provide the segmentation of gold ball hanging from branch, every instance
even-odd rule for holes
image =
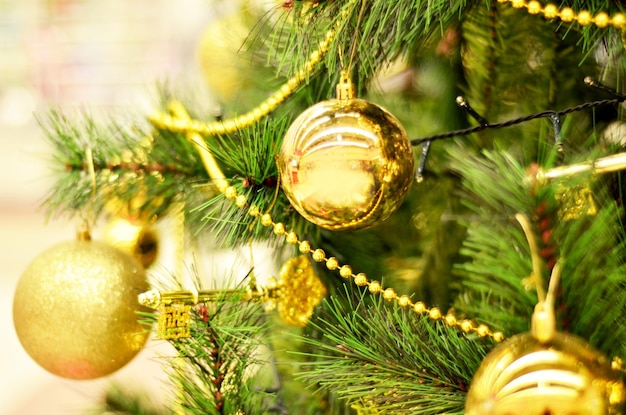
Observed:
[[[37,363],[50,372],[59,376],[72,379],[93,379],[111,374],[125,365],[142,349],[148,337],[148,330],[138,320],[137,311],[146,310],[138,304],[137,296],[148,289],[145,271],[137,261],[129,255],[104,243],[87,240],[75,240],[56,245],[38,256],[26,269],[19,280],[14,297],[13,316],[16,333],[24,349]]]
[[[285,136],[277,159],[282,187],[291,204],[303,217],[321,227],[332,230],[351,230],[371,227],[387,219],[400,205],[406,196],[414,177],[414,156],[407,133],[397,119],[385,109],[369,101],[354,98],[351,87],[341,83],[338,87],[338,98],[320,102],[307,109],[292,123]]]
[[[557,332],[549,342],[543,343],[530,333],[516,335],[498,346],[486,356],[471,383],[466,402],[466,415],[505,415],[522,412],[529,415],[573,415],[577,414],[594,415],[616,414],[622,412],[626,396],[623,383],[612,369],[608,360],[582,340],[571,335]]]

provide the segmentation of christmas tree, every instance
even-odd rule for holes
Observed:
[[[172,400],[163,413],[200,414],[395,414],[624,413],[626,398],[621,360],[626,356],[626,327],[619,318],[626,303],[621,171],[626,167],[622,127],[624,30],[626,19],[621,2],[603,0],[550,3],[541,1],[329,0],[275,2],[263,8],[245,1],[236,14],[208,27],[199,49],[207,84],[221,111],[213,112],[210,99],[162,87],[160,106],[143,117],[102,122],[86,114],[66,114],[62,108],[40,115],[41,127],[55,147],[58,178],[44,203],[50,215],[108,221],[116,231],[128,224],[134,229],[117,248],[91,240],[87,228],[75,240],[43,254],[26,270],[15,295],[14,314],[18,336],[29,353],[51,372],[77,380],[108,375],[132,358],[152,331],[177,352],[162,363],[171,380]],[[168,220],[179,251],[207,245],[219,250],[250,250],[262,244],[276,266],[274,276],[252,267],[244,273],[217,269],[212,276],[182,257],[168,273],[153,268],[156,241],[149,229]],[[122,389],[112,391],[104,412],[153,413]],[[59,336],[54,324],[62,313],[90,315]],[[108,312],[75,311],[66,303],[86,297]],[[66,301],[51,323],[34,310],[59,308],[58,295]],[[86,337],[70,351],[65,336]],[[228,288],[213,282],[230,279]]]

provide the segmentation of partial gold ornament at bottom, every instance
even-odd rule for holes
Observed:
[[[15,294],[13,308],[13,319],[18,338],[28,354],[45,369],[59,376],[72,379],[93,379],[111,374],[125,365],[142,349],[148,337],[148,329],[138,322],[137,310],[148,311],[137,303],[137,295],[149,289],[145,271],[135,259],[119,250],[101,242],[85,240],[74,240],[56,245],[38,256],[26,269],[18,283]]]
[[[278,157],[278,164],[282,187],[292,206],[306,219],[321,227],[332,230],[351,230],[371,227],[383,221],[393,213],[404,200],[414,178],[414,156],[407,133],[397,119],[385,109],[371,102],[361,99],[351,98],[347,99],[333,99],[320,102],[305,110],[292,124],[285,135]]]
[[[552,340],[544,344],[540,342],[530,333],[520,334],[499,345],[487,355],[473,379],[467,397],[465,411],[465,415],[505,415],[522,413],[529,415],[595,415],[623,413],[626,395],[623,383],[606,358],[581,339],[567,334],[557,332]]]

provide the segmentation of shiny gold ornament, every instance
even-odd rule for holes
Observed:
[[[121,182],[116,182],[119,178],[116,176],[111,176],[112,186],[105,187],[104,193],[106,197],[105,209],[112,215],[116,217],[125,218],[129,220],[146,223],[153,223],[158,218],[150,212],[152,212],[162,205],[164,201],[163,197],[149,197],[144,180],[136,173],[130,172],[125,174],[125,178]],[[118,195],[131,192],[136,192],[135,196],[128,200],[124,200]],[[124,184],[124,180],[137,182],[138,190],[131,190],[128,184]]]
[[[121,218],[113,218],[106,226],[104,232],[104,241],[113,246],[133,256],[147,269],[155,262],[158,254],[159,241],[157,235],[148,224],[143,223],[139,221],[132,221]]]
[[[487,355],[473,378],[466,402],[466,415],[508,415],[522,412],[529,415],[590,415],[621,414],[626,400],[626,392],[620,377],[605,357],[581,339],[572,335],[557,332],[554,300],[563,261],[558,260],[552,271],[547,293],[537,289],[539,301],[534,310],[532,317],[531,332],[517,335],[502,343]],[[531,250],[535,250],[535,242],[527,228],[529,223],[523,215],[518,214],[517,218],[527,234]],[[536,269],[537,287],[541,285],[540,270]]]
[[[250,57],[244,59],[239,53],[251,27],[243,21],[243,16],[237,13],[213,21],[205,30],[201,37],[198,50],[201,64],[201,68],[211,92],[219,99],[226,102],[231,102],[238,88],[250,87],[244,82],[246,71],[246,63],[249,71]]]
[[[466,415],[504,415],[522,413],[529,415],[573,415],[578,414],[595,415],[620,413],[626,397],[623,384],[611,369],[610,362],[581,339],[564,333],[555,333],[551,341],[543,343],[530,333],[524,333],[513,337],[498,346],[484,359],[471,384],[466,403]]]
[[[559,211],[559,216],[561,220],[565,221],[577,219],[584,215],[587,216],[596,216],[598,211],[589,183],[588,185],[570,186],[571,187],[560,186],[557,190],[556,198],[561,204]]]
[[[202,72],[212,94],[219,100],[223,102],[232,102],[239,92],[249,89],[254,85],[254,77],[262,67],[260,63],[255,64],[255,58],[253,54],[246,50],[246,43],[263,12],[258,5],[252,5],[241,1],[242,5],[236,6],[234,12],[222,16],[212,21],[205,29],[200,38],[198,49],[198,54]]]
[[[333,230],[359,229],[374,226],[389,217],[405,199],[414,175],[414,156],[406,131],[395,117],[380,106],[362,99],[355,99],[349,80],[345,76],[338,88],[337,99],[323,101],[307,109],[295,120],[286,133],[278,158],[278,164],[282,187],[292,205],[303,217],[319,226]]]
[[[50,372],[62,377],[74,379],[92,379],[110,374],[127,364],[143,347],[148,337],[148,330],[139,323],[136,312],[144,309],[138,304],[137,295],[148,289],[145,272],[139,263],[129,255],[104,243],[87,240],[75,240],[56,245],[38,256],[26,269],[18,283],[15,294],[13,308],[14,323],[18,338],[26,351],[37,363]]]

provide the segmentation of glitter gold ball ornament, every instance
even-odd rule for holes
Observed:
[[[351,230],[371,227],[385,220],[396,210],[405,198],[414,177],[414,156],[406,131],[395,117],[386,110],[371,102],[355,98],[350,81],[344,73],[338,86],[337,98],[320,102],[307,109],[295,120],[286,133],[277,159],[282,187],[291,204],[303,217],[321,227],[333,230]]]
[[[102,242],[80,239],[56,245],[38,256],[27,268],[19,280],[14,297],[13,312],[14,323],[18,338],[26,351],[43,368],[59,376],[72,379],[91,379],[108,375],[125,365],[143,348],[148,336],[146,328],[138,322],[137,311],[146,310],[138,304],[137,296],[148,289],[145,272],[139,263],[131,256]]]
[[[466,415],[500,415],[522,413],[530,415],[573,415],[577,414],[594,415],[622,413],[626,396],[623,384],[606,359],[581,339],[571,335],[556,332],[551,340],[542,343],[530,333],[517,335],[499,345],[487,355],[473,379],[466,401]]]

